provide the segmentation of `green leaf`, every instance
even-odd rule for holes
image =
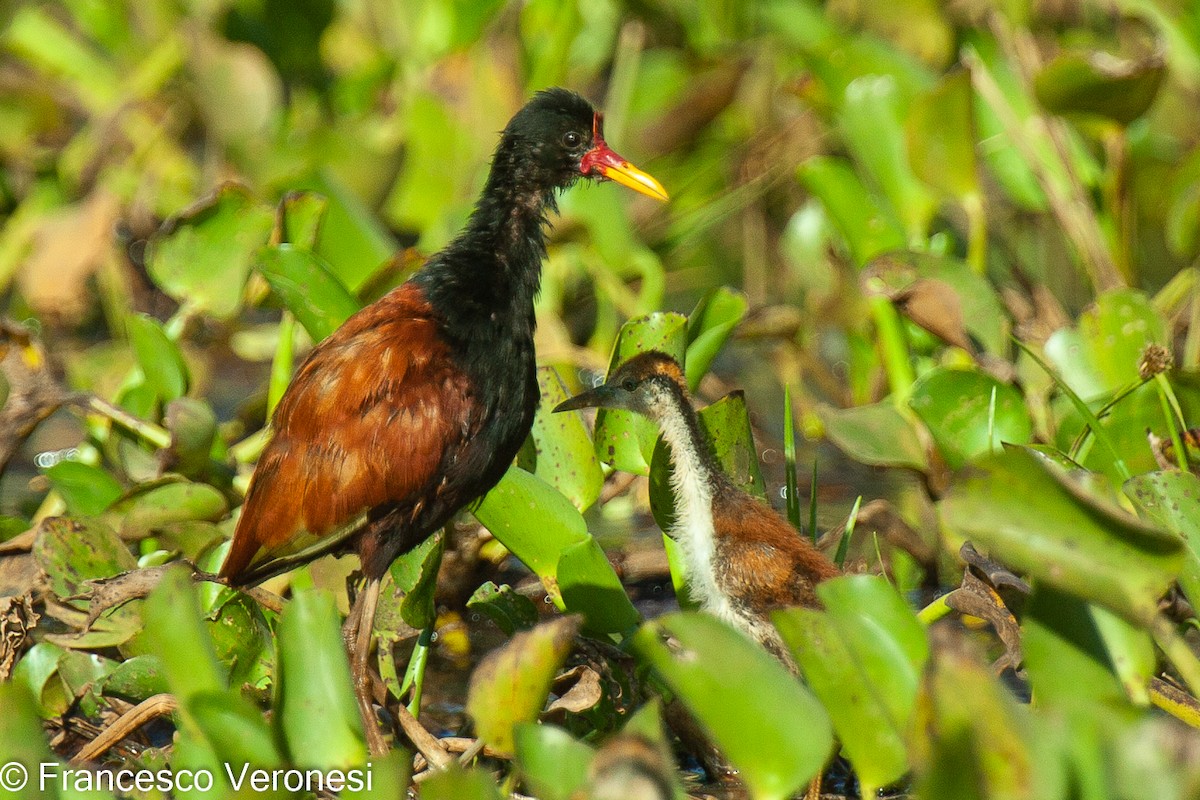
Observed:
[[[543,800],[572,800],[573,795],[584,786],[594,753],[590,746],[572,737],[566,730],[550,725],[523,723],[515,727],[515,742],[516,762],[524,780],[535,795]]]
[[[328,204],[321,221],[314,254],[326,264],[330,273],[344,286],[353,292],[358,291],[368,279],[393,257],[397,245],[386,229],[362,200],[328,170],[321,170],[308,179],[301,181],[297,188],[311,190],[324,197]]]
[[[439,530],[415,548],[397,558],[391,565],[389,570],[396,589],[405,593],[399,609],[405,623],[418,630],[428,627],[434,623],[437,613],[435,599],[436,581],[444,550],[444,535]]]
[[[610,409],[598,409],[594,437],[596,451],[601,461],[616,469],[642,475],[648,474],[654,446],[658,436],[657,426],[651,421],[633,412]],[[623,363],[637,354],[653,350],[664,352],[682,363],[685,355],[687,336],[687,320],[682,315],[673,313],[655,313],[626,322],[622,327],[614,347],[608,370],[609,376]]]
[[[255,265],[276,294],[304,327],[315,343],[327,337],[359,309],[359,304],[317,255],[289,244],[281,244],[277,246],[263,248],[256,254]]]
[[[644,624],[631,641],[635,653],[658,672],[673,692],[677,694],[739,774],[753,797],[768,800],[788,798],[820,771],[834,744],[830,722],[820,704],[782,665],[744,635],[707,613],[677,612]],[[739,689],[736,702],[731,702],[729,690],[731,676],[736,676]]]
[[[45,473],[54,488],[62,498],[68,513],[77,516],[92,516],[100,513],[120,497],[123,491],[122,486],[110,473],[98,467],[71,460],[63,460],[47,469]]]
[[[6,786],[6,796],[19,800],[41,800],[47,796],[35,776],[40,764],[52,764],[55,760],[47,745],[36,702],[24,686],[17,682],[0,682],[0,706],[5,710],[0,716],[0,737],[6,761],[19,763],[25,767],[31,779],[21,788]]]
[[[243,765],[251,765],[251,769],[269,769],[282,767],[285,762],[274,741],[270,727],[264,720],[262,712],[239,694],[227,691],[203,691],[193,694],[187,701],[188,708],[219,758],[231,766],[235,777]],[[275,796],[288,796],[276,792]]]
[[[1152,523],[1179,536],[1185,546],[1184,566],[1179,576],[1180,586],[1194,608],[1200,608],[1200,478],[1191,473],[1168,470],[1138,475],[1126,482],[1123,489],[1142,517]]]
[[[363,729],[350,677],[350,670],[340,631],[341,622],[332,597],[322,590],[298,591],[285,608],[278,623],[277,683],[275,720],[291,762],[303,768],[334,769],[363,763],[367,756]]]
[[[196,520],[215,522],[223,518],[227,510],[227,503],[221,492],[208,484],[192,482],[176,478],[165,478],[159,481],[140,485],[108,508],[101,519],[118,526],[122,536],[129,539],[142,538],[155,530],[175,523]]]
[[[505,634],[510,636],[518,630],[525,630],[533,627],[538,618],[538,611],[532,600],[526,596],[518,593],[507,585],[498,586],[489,580],[479,587],[467,602],[467,609],[481,612],[494,621]]]
[[[562,552],[557,569],[558,583],[566,610],[583,614],[585,630],[593,634],[622,633],[635,627],[640,621],[640,615],[631,602],[609,560],[594,538],[589,535],[584,541],[570,546]]]
[[[169,338],[158,321],[144,314],[132,314],[126,317],[127,334],[145,382],[164,403],[185,395],[190,383],[187,368],[177,344]]]
[[[722,469],[739,488],[759,497],[765,497],[765,483],[761,474],[748,411],[743,393],[738,389],[698,412],[701,431],[711,446]],[[670,483],[673,470],[669,446],[660,438],[655,447],[650,469],[650,507],[656,521],[664,532],[669,531],[674,522],[674,498]]]
[[[823,156],[817,156],[806,161],[799,169],[799,179],[804,188],[819,199],[848,246],[853,261],[860,266],[882,253],[903,248],[907,244],[905,232],[899,220],[866,187],[850,166],[844,160]]]
[[[517,634],[506,644],[485,656],[471,675],[466,708],[474,721],[477,735],[494,749],[506,755],[515,751],[515,729],[517,725],[535,721],[545,704],[552,681],[574,644],[581,622],[578,616],[569,616],[542,623],[529,631]]]
[[[817,410],[830,440],[856,461],[867,465],[905,467],[923,471],[928,467],[926,456],[912,423],[897,410],[894,403],[887,401],[876,404],[842,409],[819,404]]]
[[[489,773],[479,769],[464,770],[461,766],[454,764],[448,769],[438,772],[421,784],[420,800],[496,800],[499,796],[495,781]]]
[[[280,244],[290,244],[299,249],[311,252],[316,246],[323,221],[329,205],[328,199],[320,194],[304,191],[290,192],[283,197],[277,209],[275,237]]]
[[[158,585],[145,601],[142,613],[145,623],[145,641],[152,654],[156,656],[161,665],[171,692],[184,703],[195,693],[224,690],[227,684],[227,673],[216,657],[212,643],[203,625],[203,618],[193,581],[187,569],[180,565],[167,569]]]
[[[579,413],[553,413],[553,409],[570,396],[556,369],[549,367],[538,367],[537,374],[541,399],[536,413],[530,438],[518,456],[517,465],[548,483],[569,499],[580,512],[591,506],[598,498],[603,487],[604,475],[593,445],[592,437]]]
[[[907,153],[914,172],[922,181],[947,195],[960,198],[980,191],[975,146],[977,138],[970,73],[961,69],[944,77],[934,89],[918,98],[912,105],[905,126]]]
[[[1157,603],[1178,572],[1183,560],[1183,547],[1178,537],[1147,525],[1081,487],[1039,457],[1024,450],[1012,450],[987,459],[951,489],[939,506],[943,525],[988,550],[991,557],[1035,579],[1106,607],[1136,623],[1148,623],[1157,614]]]
[[[217,422],[215,414],[207,401],[192,398],[182,397],[171,401],[166,408],[164,423],[171,435],[171,443],[164,455],[169,469],[191,477],[201,477],[209,472],[213,445],[217,438]]]
[[[121,662],[102,682],[100,687],[103,694],[122,698],[135,703],[139,702],[157,694],[168,692],[169,688],[161,660],[154,655],[138,655]]]
[[[147,253],[147,269],[157,285],[178,301],[222,319],[233,317],[240,307],[243,289],[254,255],[266,242],[273,225],[273,215],[269,207],[255,201],[244,187],[226,183],[214,194],[170,220],[151,238]]]
[[[65,599],[82,593],[88,580],[107,578],[136,568],[136,560],[127,547],[112,530],[98,520],[75,520],[62,517],[46,519],[41,525],[32,548],[33,558],[48,579],[50,588],[59,599]],[[86,601],[70,601],[78,607],[86,607]]]
[[[688,316],[687,337],[688,341],[685,362],[689,388],[694,391],[715,358],[747,312],[748,301],[744,293],[725,287],[718,287],[704,295]]]
[[[585,521],[570,501],[545,482],[517,467],[511,467],[495,487],[485,495],[473,514],[494,536],[543,581],[552,597],[557,597],[556,572],[560,553],[569,546],[584,541],[589,537]]]
[[[254,682],[254,678],[261,666],[260,659],[272,657],[271,632],[258,604],[243,594],[231,594],[227,590],[217,594],[221,599],[208,612],[204,619],[205,630],[213,645],[217,658],[229,670],[230,684],[236,686]],[[204,589],[212,588],[212,584],[208,584]]]
[[[64,714],[70,707],[74,698],[69,695],[63,682],[58,676],[59,664],[66,650],[50,642],[38,642],[22,655],[15,665],[11,674],[12,685],[22,687],[35,700],[42,716],[50,718]]]
[[[1056,57],[1043,67],[1034,80],[1034,90],[1040,104],[1050,112],[1058,114],[1082,113],[1101,116],[1120,125],[1128,125],[1146,113],[1154,101],[1167,71],[1164,55],[1157,53],[1136,61],[1117,58],[1107,53],[1093,52],[1089,53],[1065,53]]]
[[[822,701],[845,752],[866,788],[880,788],[897,780],[910,769],[906,739],[912,720],[921,673],[928,657],[928,644],[921,624],[895,589],[879,576],[845,576],[825,582],[817,589],[827,611],[797,608],[774,612],[771,619],[796,657],[809,686]]]
[[[1023,398],[1018,390],[977,369],[960,369],[937,367],[923,375],[914,386],[908,403],[929,429],[950,468],[958,468],[968,461],[1000,449],[1003,443],[1025,444],[1030,442],[1033,432],[1032,423]]]

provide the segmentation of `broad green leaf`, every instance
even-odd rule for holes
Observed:
[[[316,246],[324,218],[329,205],[328,199],[322,195],[306,191],[290,192],[282,198],[276,212],[276,229],[274,238],[278,240],[278,244],[289,244],[299,249],[311,252]]]
[[[209,471],[214,442],[218,434],[216,415],[207,401],[192,398],[182,397],[169,402],[164,415],[164,423],[171,435],[171,444],[162,456],[166,459],[166,468],[191,477],[202,477]]]
[[[271,656],[271,633],[259,605],[248,597],[239,593],[225,599],[207,613],[204,619],[204,626],[219,661],[228,669],[231,685],[239,686],[245,683],[252,683],[259,666],[259,658]]]
[[[439,530],[415,548],[397,558],[391,565],[389,570],[396,589],[405,593],[399,609],[405,623],[418,630],[428,627],[434,623],[437,613],[435,598],[436,581],[444,550],[444,535]]]
[[[187,701],[188,708],[214,750],[223,761],[231,766],[234,776],[238,775],[243,765],[250,765],[250,770],[283,767],[284,760],[273,738],[271,730],[260,710],[235,691],[203,691],[193,694]],[[276,797],[287,795],[275,792]]]
[[[1123,489],[1143,518],[1179,536],[1185,544],[1185,560],[1179,579],[1180,586],[1194,608],[1200,608],[1200,478],[1189,472],[1170,470],[1138,475],[1126,482]]]
[[[489,580],[479,587],[467,602],[467,609],[481,612],[494,621],[505,634],[510,636],[517,631],[532,628],[538,618],[538,610],[530,598],[515,591],[508,585],[497,586]]]
[[[421,800],[496,800],[500,797],[496,784],[491,774],[481,769],[465,770],[457,765],[453,765],[448,769],[437,773],[421,784],[420,796]]]
[[[661,676],[673,692],[677,694],[736,770],[752,795],[760,800],[781,800],[800,790],[820,770],[834,745],[830,721],[818,701],[777,661],[750,639],[711,615],[693,612],[678,612],[644,624],[631,641],[635,653]],[[731,676],[736,676],[739,689],[737,701],[731,703],[729,691]]]
[[[987,550],[991,557],[1032,578],[1105,607],[1136,623],[1147,623],[1156,616],[1158,600],[1177,574],[1183,561],[1183,546],[1178,537],[1141,522],[1109,502],[1091,494],[1034,454],[1022,450],[1011,450],[983,461],[950,491],[939,506],[943,525]]]
[[[582,516],[568,500],[547,483],[517,467],[511,467],[495,487],[486,495],[472,513],[496,538],[541,579],[552,597],[558,597],[556,573],[559,558],[563,550],[588,538],[587,526]]]
[[[528,631],[516,634],[509,642],[485,656],[472,673],[465,710],[474,719],[476,734],[495,750],[509,755],[515,751],[515,730],[518,724],[534,722],[544,706],[553,679],[572,648],[581,623],[579,616],[567,616],[545,622]]]
[[[59,664],[66,650],[50,642],[37,642],[15,664],[10,677],[13,685],[20,687],[27,692],[30,697],[34,698],[43,717],[50,718],[64,714],[70,707],[74,699],[67,691],[65,685],[58,675]]]
[[[324,197],[328,204],[321,220],[314,253],[328,268],[330,273],[344,286],[352,292],[358,291],[368,279],[394,256],[396,244],[386,229],[366,205],[337,178],[327,170],[321,170],[300,184],[297,188],[313,190]]]
[[[622,633],[631,629],[640,622],[641,617],[632,604],[609,560],[594,538],[589,535],[584,541],[571,545],[563,551],[557,566],[558,585],[567,611],[584,614],[584,629],[594,634]]]
[[[159,584],[149,596],[143,606],[147,645],[160,663],[172,693],[183,702],[197,692],[224,690],[227,684],[227,673],[216,657],[212,642],[203,626],[203,618],[193,581],[187,569],[180,565],[166,571]]]
[[[187,368],[177,344],[169,338],[158,321],[147,315],[135,313],[126,317],[126,329],[133,351],[146,383],[164,404],[187,393],[190,381]]]
[[[687,336],[688,340],[685,362],[689,388],[694,391],[715,358],[747,312],[748,300],[744,294],[727,287],[719,287],[704,295],[688,317]]]
[[[930,431],[948,465],[954,469],[980,456],[1000,450],[1003,443],[1026,444],[1032,439],[1032,423],[1023,398],[1018,390],[980,370],[937,367],[921,377],[913,387],[909,405]]]
[[[563,729],[550,725],[530,723],[522,723],[515,727],[515,744],[516,762],[524,780],[536,796],[545,800],[572,800],[574,793],[583,787],[594,753],[592,747],[576,739]]]
[[[601,461],[617,469],[642,475],[648,474],[655,443],[658,437],[657,426],[651,421],[630,411],[607,409],[601,409],[597,412],[594,437],[596,451]],[[639,353],[655,350],[667,353],[682,364],[685,355],[687,336],[687,320],[681,315],[673,313],[655,313],[626,322],[623,326],[614,347],[608,370],[609,376],[623,363]]]
[[[972,90],[969,71],[961,70],[945,76],[932,91],[921,96],[912,105],[905,126],[907,153],[914,172],[922,181],[947,195],[959,198],[979,192],[979,184],[975,144],[977,140]]]
[[[6,763],[1,767],[4,780],[13,782],[5,786],[6,796],[19,800],[41,800],[47,796],[37,781],[39,765],[54,763],[55,759],[46,743],[36,701],[21,683],[14,681],[0,682],[0,707],[5,710],[0,716],[0,742],[3,746]],[[29,778],[21,788],[17,788],[17,777],[22,771],[12,772],[11,763],[17,763],[23,766]]]
[[[255,253],[266,243],[273,224],[273,216],[270,208],[255,201],[244,187],[226,183],[213,195],[170,220],[151,238],[147,253],[147,269],[156,284],[175,299],[221,319],[232,317],[240,308],[243,289]]]
[[[898,411],[894,403],[886,401],[877,404],[841,409],[819,404],[817,410],[828,436],[837,446],[857,461],[868,465],[904,467],[919,470],[927,469],[928,463],[913,424]]]
[[[359,309],[358,303],[317,255],[289,244],[263,248],[258,252],[255,261],[256,267],[286,306],[316,342],[322,341]]]
[[[108,472],[98,467],[71,460],[63,460],[46,470],[45,474],[64,501],[68,513],[78,516],[92,516],[100,513],[121,496],[123,490],[119,482]]]
[[[284,609],[278,624],[277,682],[275,724],[283,739],[290,762],[304,768],[334,769],[363,763],[367,756],[362,724],[350,678],[350,670],[340,630],[341,624],[332,596],[319,590],[299,591]]]
[[[750,420],[743,393],[737,390],[699,411],[698,416],[702,433],[710,444],[720,466],[739,488],[759,497],[765,497],[765,484],[759,467],[757,450],[754,443]],[[650,506],[656,521],[663,531],[669,531],[674,521],[674,498],[670,483],[673,470],[669,447],[660,437],[653,452],[650,473]]]
[[[161,660],[154,655],[137,655],[122,661],[103,681],[100,687],[103,694],[122,698],[134,703],[139,702],[157,694],[168,692],[169,688]]]
[[[937,205],[935,197],[916,179],[908,160],[903,123],[903,104],[894,80],[886,76],[864,76],[853,81],[847,86],[839,120],[839,127],[857,165],[883,193],[895,217],[900,219],[907,241],[918,240],[928,235],[928,226]]]
[[[822,701],[846,753],[861,781],[873,787],[882,787],[898,779],[910,768],[905,738],[911,723],[921,673],[929,651],[923,628],[899,594],[884,579],[874,576],[850,576],[827,581],[817,589],[827,611],[798,608],[776,611],[771,618],[795,656],[810,687]]]
[[[193,520],[218,521],[226,514],[227,506],[224,496],[211,485],[172,478],[165,478],[159,481],[140,485],[108,508],[102,518],[119,527],[120,532],[124,538],[140,538],[159,528],[175,523]]]
[[[136,568],[136,560],[128,548],[111,529],[98,520],[75,520],[62,517],[46,519],[41,525],[32,548],[33,558],[48,579],[50,588],[57,597],[63,600],[82,593],[88,580],[112,577],[120,573]],[[86,601],[74,600],[70,604],[86,609]]]
[[[817,156],[806,161],[799,169],[799,179],[805,189],[817,197],[840,232],[847,245],[853,261],[860,266],[882,253],[903,248],[907,243],[905,231],[900,221],[867,188],[849,165],[843,160],[831,157]]]
[[[550,367],[538,367],[537,374],[541,397],[530,437],[518,456],[517,465],[551,485],[570,500],[580,512],[591,506],[599,496],[603,486],[604,476],[594,448],[592,438],[580,413],[553,413],[553,408],[570,397],[557,371]]]
[[[1132,699],[1144,705],[1148,702],[1147,687],[1155,666],[1154,643],[1148,630],[1132,626],[1101,607],[1089,604],[1065,592],[1039,583],[1026,606],[1022,619],[1022,653],[1031,684],[1039,702],[1058,706],[1106,703],[1122,704]]]
[[[1054,114],[1082,113],[1101,116],[1120,125],[1128,125],[1146,113],[1156,97],[1167,71],[1164,56],[1160,53],[1136,61],[1117,58],[1109,54],[1095,52],[1091,53],[1065,53],[1056,57],[1043,67],[1034,79],[1034,90],[1040,104]]]

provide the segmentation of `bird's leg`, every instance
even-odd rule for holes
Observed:
[[[374,757],[383,756],[388,750],[374,711],[372,693],[372,684],[368,666],[373,624],[381,588],[381,578],[368,578],[363,590],[356,599],[349,615],[344,632],[350,654],[351,667],[356,697],[363,722],[370,754]]]

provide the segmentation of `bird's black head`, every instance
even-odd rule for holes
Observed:
[[[548,188],[566,188],[582,177],[601,180],[610,179],[659,200],[667,200],[667,194],[659,182],[611,150],[605,142],[602,133],[602,116],[580,95],[560,87],[539,92],[510,120],[502,137],[514,150],[515,156],[537,183]]]
[[[631,358],[615,370],[604,384],[561,403],[553,411],[558,412],[591,407],[622,409],[636,412],[657,420],[669,405],[686,404],[688,396],[685,376],[678,362],[670,356],[659,351],[649,351]]]

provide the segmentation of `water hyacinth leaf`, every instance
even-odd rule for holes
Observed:
[[[1137,475],[1125,483],[1123,489],[1142,517],[1179,536],[1185,544],[1185,561],[1178,579],[1181,587],[1193,607],[1200,607],[1200,479],[1194,473],[1171,470]]]
[[[359,304],[317,255],[289,244],[283,244],[264,248],[258,252],[255,261],[256,267],[270,285],[273,291],[295,316],[315,342],[322,341],[359,309]]]
[[[771,618],[797,659],[809,686],[822,700],[840,740],[861,781],[878,788],[896,780],[910,768],[905,739],[912,717],[921,674],[928,656],[928,645],[923,627],[893,586],[878,576],[847,576],[828,581],[817,588],[826,611],[796,608],[775,612]]]
[[[71,460],[63,460],[52,466],[45,471],[46,476],[62,499],[69,514],[77,516],[92,516],[100,513],[120,497],[123,491],[121,484],[108,472],[98,467]]]
[[[970,75],[965,69],[946,75],[934,89],[918,98],[912,105],[905,127],[907,151],[914,172],[922,181],[945,194],[959,198],[977,193],[979,189],[975,144],[977,140]]]
[[[589,535],[585,540],[569,547],[563,551],[557,566],[558,585],[567,611],[584,614],[584,629],[594,634],[619,633],[629,630],[638,624],[641,618],[631,602],[609,560],[594,538]]]
[[[488,492],[473,511],[475,516],[496,538],[541,579],[552,597],[558,597],[556,570],[561,552],[569,546],[585,541],[589,535],[585,521],[570,501],[548,484],[518,467],[512,467],[492,490]]]
[[[531,436],[518,456],[518,465],[551,485],[570,500],[578,510],[583,511],[592,505],[598,498],[603,487],[604,475],[594,448],[592,437],[579,413],[553,413],[553,408],[570,397],[556,369],[549,367],[538,367],[537,374],[541,398],[534,420]]]
[[[980,456],[1000,450],[1004,443],[1025,444],[1031,440],[1033,432],[1032,423],[1023,398],[1018,390],[979,370],[937,367],[922,376],[914,386],[909,402],[910,406],[926,425],[949,466],[954,469]]]
[[[227,672],[218,660],[202,621],[203,617],[193,581],[187,569],[181,565],[167,570],[158,585],[144,603],[142,613],[145,624],[145,641],[150,653],[158,658],[171,691],[184,704],[194,693],[225,690],[228,680]]]
[[[914,745],[914,771],[920,797],[930,800],[989,800],[997,798],[1032,799],[1063,796],[1062,778],[1046,763],[1053,754],[1043,747],[1033,719],[981,662],[966,641],[942,628],[934,628],[934,654],[924,677],[918,699]]]
[[[830,440],[855,460],[868,465],[903,467],[924,471],[929,465],[913,424],[901,414],[890,401],[875,404],[841,409],[819,404],[817,411]]]
[[[144,314],[137,313],[126,316],[126,331],[144,381],[164,404],[187,393],[190,381],[187,368],[177,344],[169,338],[158,321]]]
[[[33,645],[15,665],[10,676],[12,684],[26,690],[35,701],[43,716],[47,718],[58,716],[66,712],[74,700],[68,693],[64,684],[58,677],[59,662],[66,651],[54,643],[43,641]]]
[[[250,765],[252,769],[272,769],[285,764],[261,711],[235,691],[199,691],[187,699],[188,709],[214,750],[222,761],[230,765],[236,777],[243,765]]]
[[[88,580],[107,578],[136,568],[136,560],[128,548],[107,525],[97,519],[77,520],[54,516],[41,524],[32,549],[32,555],[39,568],[46,574],[51,589],[58,598],[65,599],[82,593]],[[70,602],[77,607],[86,608],[86,601],[76,600]]]
[[[899,219],[908,239],[924,236],[937,204],[932,194],[915,176],[909,163],[902,120],[903,104],[894,80],[889,77],[876,75],[857,78],[847,86],[839,120],[839,127],[856,162],[869,175],[872,184],[881,188],[893,215]]]
[[[154,695],[169,691],[164,668],[160,659],[153,655],[145,654],[126,659],[114,668],[100,684],[100,691],[107,696],[119,697],[133,703],[137,703]]]
[[[461,766],[453,765],[449,768],[438,772],[421,784],[420,800],[498,800],[499,794],[496,783],[491,774],[480,769],[464,770]]]
[[[790,797],[819,772],[834,744],[829,720],[819,702],[781,664],[743,634],[710,615],[691,611],[668,614],[642,626],[631,640],[635,654],[657,672],[691,712],[739,774],[752,796],[761,800]],[[730,675],[737,675],[741,689],[737,702],[729,702],[728,691]]]
[[[228,669],[231,685],[237,686],[251,681],[259,666],[259,659],[265,655],[270,656],[271,631],[258,604],[245,595],[238,593],[220,603],[204,616],[204,626],[218,660]]]
[[[193,477],[199,477],[208,471],[214,442],[217,436],[217,424],[216,415],[207,401],[192,398],[182,397],[171,401],[166,408],[164,423],[171,436],[171,444],[162,456],[168,469]]]
[[[314,253],[325,263],[340,283],[352,292],[356,291],[392,257],[396,249],[395,242],[373,212],[340,180],[328,170],[322,170],[300,183],[299,188],[315,192],[326,199],[327,205],[321,222]]]
[[[508,643],[488,654],[478,665],[471,676],[466,709],[474,721],[477,735],[494,749],[507,755],[515,752],[515,726],[536,720],[547,699],[552,681],[573,646],[582,621],[579,616],[567,616],[545,622],[528,631],[516,634]]]
[[[275,244],[290,244],[301,250],[313,251],[317,243],[321,225],[329,205],[328,199],[322,195],[306,191],[290,192],[283,197],[276,211],[275,229],[272,239]]]
[[[331,595],[318,589],[296,592],[281,614],[277,631],[277,680],[275,721],[286,745],[290,762],[304,768],[335,769],[363,763],[367,756],[364,734],[350,678],[350,671],[341,635],[341,621]]]
[[[549,724],[522,723],[515,727],[515,743],[516,761],[523,779],[536,796],[545,800],[570,800],[585,783],[594,752],[589,745],[576,739],[564,729]]]
[[[1034,79],[1034,90],[1039,103],[1050,112],[1057,114],[1080,113],[1101,116],[1120,125],[1128,125],[1146,113],[1156,97],[1166,73],[1166,65],[1163,53],[1157,53],[1138,60],[1121,59],[1105,53],[1065,53],[1056,57],[1043,67]]]
[[[1032,687],[1039,701],[1057,706],[1108,703],[1122,704],[1131,699],[1144,705],[1148,702],[1147,687],[1155,666],[1154,644],[1149,631],[1132,626],[1103,609],[1050,586],[1039,584],[1027,604],[1022,619],[1022,651]]]
[[[39,764],[54,764],[54,758],[47,745],[36,701],[22,684],[14,681],[0,682],[0,706],[5,710],[0,716],[0,740],[3,744],[5,757],[8,761],[31,766],[35,771]],[[46,796],[37,780],[30,780],[20,789],[14,784],[5,787],[6,796],[21,800],[40,800]]]
[[[444,535],[442,531],[438,531],[412,550],[393,561],[389,569],[396,588],[405,593],[399,610],[405,623],[419,631],[433,624],[437,614],[435,596],[436,581],[444,550]]]
[[[244,187],[226,183],[216,193],[168,221],[150,240],[147,253],[147,268],[156,285],[175,299],[221,319],[232,317],[240,308],[243,289],[255,254],[266,242],[273,226],[273,214],[269,207],[255,201]]]
[[[685,363],[689,388],[694,391],[720,351],[748,310],[748,300],[744,294],[728,287],[719,287],[706,294],[688,316],[687,335],[688,340]]]
[[[221,492],[210,485],[176,478],[167,478],[141,485],[110,506],[101,518],[118,527],[122,536],[131,539],[141,538],[159,528],[176,523],[195,520],[215,522],[221,519],[227,511],[227,503]]]
[[[1114,392],[1139,378],[1138,365],[1143,351],[1148,344],[1166,344],[1166,323],[1143,292],[1129,289],[1119,289],[1103,293],[1095,304],[1081,315],[1076,331],[1060,330],[1048,340],[1045,346],[1045,355],[1072,389],[1087,401],[1104,394]]]
[[[505,634],[510,636],[517,631],[531,628],[537,622],[538,616],[537,608],[529,597],[518,593],[507,585],[497,587],[495,583],[488,581],[479,587],[467,602],[467,608],[484,614],[494,622]]]
[[[654,422],[632,412],[621,410],[601,409],[597,411],[594,436],[595,448],[600,460],[616,469],[647,476],[658,431]],[[608,371],[609,376],[623,363],[637,354],[653,350],[664,352],[684,365],[687,337],[687,319],[682,315],[674,313],[655,313],[626,322],[622,327],[613,350]]]
[[[804,188],[819,199],[848,246],[853,261],[860,266],[881,253],[901,249],[906,245],[905,231],[898,219],[873,196],[846,161],[830,157],[818,156],[808,160],[799,168],[799,179]]]
[[[952,486],[939,508],[943,525],[989,551],[990,556],[1025,575],[1106,607],[1134,622],[1146,623],[1155,617],[1158,601],[1182,567],[1184,547],[1178,537],[1142,522],[1073,482],[1069,477],[1034,454],[1019,448],[983,460],[960,482]]]
[[[759,497],[766,497],[765,484],[760,468],[748,411],[743,393],[738,389],[698,412],[701,431],[711,446],[723,470],[739,488]],[[650,503],[652,514],[662,530],[668,531],[674,520],[674,498],[670,486],[672,467],[669,448],[660,437],[653,452],[650,474]]]

